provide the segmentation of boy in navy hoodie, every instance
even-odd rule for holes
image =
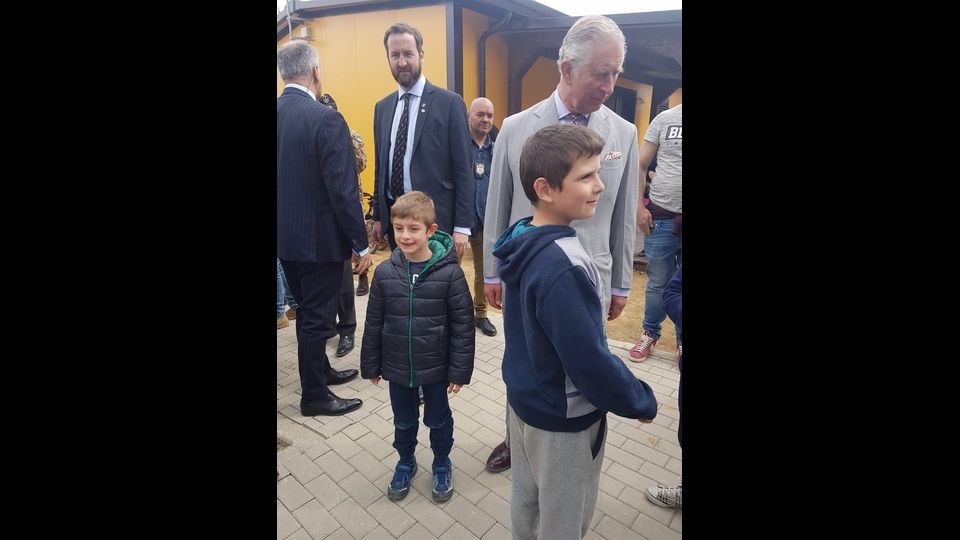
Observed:
[[[520,158],[521,185],[535,209],[532,218],[522,218],[508,228],[495,243],[493,253],[497,259],[503,284],[505,345],[502,370],[510,410],[510,435],[513,471],[511,510],[514,539],[578,539],[586,535],[596,506],[606,430],[606,412],[648,423],[656,416],[658,406],[651,387],[638,379],[607,347],[601,298],[606,295],[596,265],[585,252],[570,222],[593,217],[604,187],[598,175],[603,141],[594,130],[576,125],[552,125],[537,132],[525,142]]]

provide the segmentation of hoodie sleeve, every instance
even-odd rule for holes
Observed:
[[[382,333],[384,321],[385,302],[382,287],[385,277],[378,266],[371,281],[366,316],[365,326],[362,340],[360,366],[362,379],[368,380],[382,375]],[[390,264],[388,259],[385,264]]]
[[[675,324],[682,326],[682,263],[667,285],[663,293],[663,306],[666,313]]]
[[[446,304],[449,327],[449,351],[448,382],[464,385],[469,384],[473,372],[476,334],[474,323],[474,304],[462,270],[458,265],[452,265],[451,279],[448,290]]]
[[[583,268],[575,266],[560,274],[538,301],[537,318],[557,352],[564,370],[571,381],[589,402],[600,409],[631,419],[653,419],[657,412],[657,401],[650,386],[634,376],[621,359],[609,351],[602,326],[602,307],[595,288]]]

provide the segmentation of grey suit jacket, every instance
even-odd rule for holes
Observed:
[[[571,223],[586,252],[595,260],[600,272],[605,291],[604,314],[609,306],[611,287],[630,289],[632,282],[637,203],[639,180],[637,133],[635,125],[626,121],[604,105],[591,115],[587,127],[595,129],[606,143],[600,155],[601,163],[600,176],[605,188],[600,197],[595,217],[583,220],[576,220]],[[541,129],[560,122],[552,93],[547,99],[504,120],[495,145],[484,222],[484,277],[497,277],[497,259],[491,255],[494,243],[506,228],[519,219],[533,215],[533,207],[525,195],[520,182],[519,163],[522,146],[529,136]]]

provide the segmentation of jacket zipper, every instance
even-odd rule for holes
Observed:
[[[407,276],[410,289],[409,299],[408,320],[408,361],[410,369],[410,387],[414,387],[414,371],[412,357],[412,313],[413,303],[414,287],[410,273],[410,265],[408,260],[407,265]]]

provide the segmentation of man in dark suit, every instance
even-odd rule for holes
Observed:
[[[418,29],[403,23],[397,23],[390,27],[383,37],[390,69],[400,88],[376,104],[374,117],[375,147],[375,202],[372,209],[374,239],[378,241],[392,230],[389,217],[393,201],[404,193],[416,190],[427,193],[435,203],[437,228],[452,235],[457,256],[461,257],[469,242],[470,230],[474,225],[475,180],[471,176],[466,106],[459,95],[431,84],[422,76],[423,40]],[[392,233],[388,235],[392,249],[397,247]]]
[[[318,54],[306,41],[295,40],[281,47],[277,54],[277,65],[286,88],[277,101],[277,255],[284,267],[288,283],[299,306],[296,321],[298,345],[298,364],[302,390],[300,408],[303,416],[340,415],[359,408],[362,404],[361,399],[342,399],[329,391],[328,385],[343,384],[357,376],[357,369],[338,371],[332,368],[325,352],[326,340],[336,334],[334,327],[344,261],[353,256],[359,272],[370,267],[370,258],[355,174],[354,152],[347,126],[340,113],[317,102],[321,86]]]

